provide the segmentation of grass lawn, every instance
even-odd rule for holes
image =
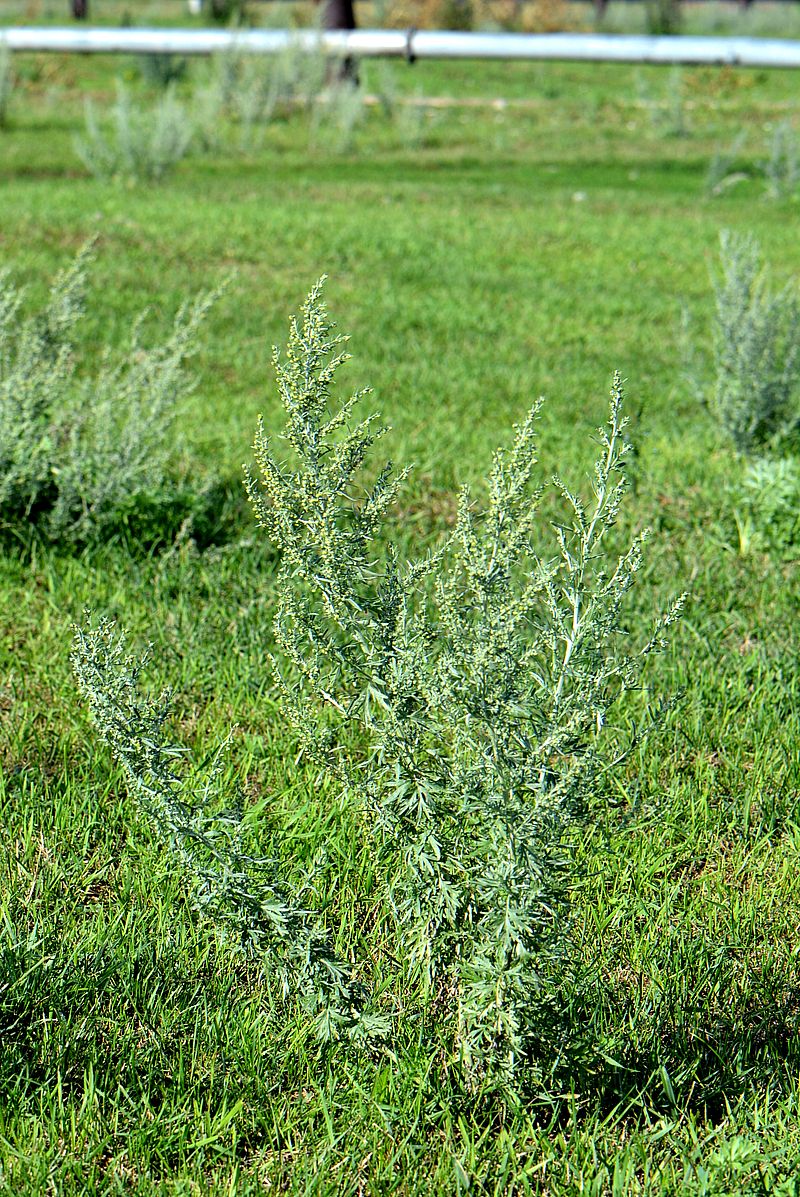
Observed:
[[[800,273],[797,198],[769,199],[760,170],[776,124],[800,122],[796,77],[790,73],[531,64],[364,64],[365,92],[464,100],[428,108],[414,139],[376,103],[354,130],[282,114],[241,149],[236,128],[213,153],[194,152],[158,185],[92,179],[75,151],[87,97],[102,112],[120,74],[143,103],[156,97],[134,60],[24,56],[0,147],[0,263],[25,285],[31,310],[84,241],[95,238],[83,354],[124,340],[137,313],[149,307],[146,330],[161,329],[183,299],[229,278],[205,325],[194,367],[199,381],[182,425],[197,483],[221,478],[230,511],[225,538],[203,551],[186,542],[164,552],[133,552],[116,542],[75,554],[36,535],[6,530],[0,572],[0,1192],[11,1194],[489,1193],[506,1194],[800,1193],[800,823],[800,593],[797,559],[742,544],[733,497],[742,468],[688,382],[684,311],[706,380],[713,302],[709,277],[723,228],[756,235],[778,282]],[[355,942],[389,983],[403,964],[393,960],[368,881],[372,874],[355,813],[299,757],[271,675],[274,553],[238,495],[259,412],[270,429],[280,416],[269,357],[312,283],[324,271],[328,306],[351,341],[344,386],[373,386],[373,403],[392,427],[384,443],[392,459],[416,466],[391,523],[402,549],[426,549],[452,524],[456,488],[484,477],[495,448],[541,393],[540,469],[585,490],[613,369],[624,374],[637,451],[620,533],[651,526],[645,568],[628,610],[631,630],[639,634],[677,591],[691,592],[686,614],[647,676],[653,698],[679,696],[656,730],[622,765],[572,845],[575,881],[564,962],[543,994],[561,1028],[518,1105],[466,1090],[438,1038],[433,1010],[401,1012],[390,1044],[365,1055],[315,1042],[297,1004],[272,1001],[264,969],[229,952],[190,910],[179,870],[136,808],[77,694],[69,662],[72,623],[87,605],[127,626],[135,643],[155,646],[147,683],[175,691],[176,737],[200,758],[236,724],[231,752],[256,842],[296,862],[326,851],[328,924],[344,951]],[[739,180],[709,195],[709,163],[732,145]],[[177,89],[187,104],[203,66],[192,63]]]

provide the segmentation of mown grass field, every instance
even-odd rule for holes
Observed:
[[[0,945],[0,1192],[11,1194],[390,1193],[792,1194],[800,1192],[800,882],[799,563],[741,544],[734,511],[738,462],[687,381],[683,309],[702,362],[713,310],[710,280],[721,228],[755,234],[778,281],[800,273],[797,199],[768,199],[758,169],[776,122],[800,122],[796,76],[786,73],[499,64],[363,66],[365,92],[421,93],[457,102],[429,109],[418,145],[408,146],[377,104],[341,151],[299,112],[279,117],[254,144],[192,155],[158,186],[92,180],[74,151],[86,96],[102,109],[120,72],[143,103],[155,95],[134,60],[26,56],[0,143],[0,249],[32,309],[81,244],[96,238],[83,347],[122,341],[138,311],[149,307],[148,329],[162,329],[183,298],[230,278],[206,323],[194,369],[199,381],[182,424],[197,485],[221,478],[227,521],[210,548],[186,543],[137,552],[121,540],[74,555],[31,532],[6,528],[0,565]],[[268,428],[279,418],[269,356],[313,281],[326,272],[328,306],[351,341],[346,386],[372,385],[393,459],[416,467],[393,520],[395,538],[410,551],[431,545],[452,523],[456,488],[484,477],[493,450],[541,393],[541,469],[585,489],[613,369],[623,372],[637,451],[622,531],[651,526],[646,566],[628,612],[638,634],[677,591],[690,591],[687,613],[647,675],[652,697],[679,696],[664,720],[606,787],[594,821],[576,834],[573,913],[565,962],[548,995],[563,1033],[520,1107],[466,1092],[426,1017],[402,1018],[391,1046],[364,1056],[314,1043],[298,1009],[271,1001],[262,969],[227,952],[188,907],[178,871],[132,803],[77,694],[69,663],[71,624],[88,604],[155,646],[149,682],[175,690],[180,741],[201,757],[236,724],[232,750],[255,838],[266,845],[279,828],[283,853],[303,860],[326,848],[328,925],[391,974],[393,967],[370,897],[369,868],[353,814],[298,756],[270,674],[273,553],[248,514],[239,483],[260,411]],[[711,198],[705,183],[712,156],[742,135],[736,157],[744,178]]]

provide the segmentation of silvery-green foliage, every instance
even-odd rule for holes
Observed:
[[[753,550],[768,551],[781,555],[796,554],[800,541],[800,462],[795,458],[756,458],[748,463],[737,484],[732,498],[739,539],[739,550],[744,555]]]
[[[6,271],[0,277],[0,512],[6,520],[26,519],[34,508],[52,503],[55,490],[54,461],[64,418],[63,401],[74,375],[74,333],[84,311],[85,266],[89,251],[86,247],[69,267],[57,275],[44,308],[33,316],[22,316],[22,295]]]
[[[426,133],[431,121],[432,113],[423,93],[418,89],[414,94],[402,96],[398,93],[395,74],[380,60],[375,60],[370,66],[370,77],[374,75],[376,95],[381,112],[397,133],[399,143],[406,149],[412,150],[420,148],[425,143]]]
[[[172,501],[176,488],[176,439],[174,435],[175,413],[192,384],[184,365],[195,349],[199,327],[215,297],[210,293],[181,308],[167,337],[151,346],[142,344],[142,319],[134,323],[128,347],[120,351],[103,350],[93,371],[80,370],[77,336],[85,311],[86,268],[91,250],[86,246],[71,265],[57,276],[42,310],[23,316],[22,295],[7,275],[0,277],[0,518],[11,526],[34,518],[52,537],[83,543],[120,528],[136,511]]]
[[[276,860],[247,852],[239,798],[228,777],[226,739],[201,769],[187,763],[185,750],[170,742],[167,732],[171,701],[166,692],[153,699],[141,690],[141,675],[148,662],[148,653],[137,660],[126,652],[126,638],[109,620],[87,618],[75,631],[71,660],[79,689],[88,702],[95,725],[123,772],[138,806],[180,863],[194,908],[216,928],[224,940],[236,948],[262,958],[283,997],[293,996],[310,1013],[318,1036],[325,1041],[345,1034],[354,1039],[380,1029],[379,1020],[359,1012],[359,998],[346,966],[332,953],[322,921],[302,905],[302,888],[291,892]]]
[[[241,144],[247,149],[258,127],[268,125],[280,111],[295,107],[310,113],[326,80],[326,60],[321,48],[313,47],[305,50],[295,45],[289,45],[279,53],[265,58],[260,56],[240,55],[230,58],[228,65],[227,107],[238,126]]]
[[[738,451],[748,454],[788,436],[800,421],[798,390],[800,382],[800,301],[794,283],[773,292],[755,240],[725,232],[721,233],[721,275],[713,279],[716,307],[713,335],[715,376],[709,398],[709,407]]]
[[[266,127],[284,110],[297,109],[311,115],[326,83],[328,72],[327,60],[320,46],[304,47],[291,43],[281,52],[267,58],[234,50],[218,56],[213,62],[209,80],[194,90],[192,108],[196,138],[203,149],[217,149],[229,142],[245,153],[257,149]]]
[[[769,148],[769,156],[763,164],[763,168],[768,194],[771,198],[779,199],[794,195],[800,182],[800,156],[797,137],[789,121],[784,121],[776,124],[772,132]]]
[[[681,67],[672,68],[667,78],[667,86],[665,100],[664,127],[666,135],[676,137],[686,137],[690,130],[685,101],[684,75]]]
[[[279,100],[278,89],[269,63],[260,56],[240,56],[235,86],[228,88],[227,107],[236,125],[240,147],[245,150],[256,149],[258,133],[273,119]]]
[[[684,137],[690,132],[685,103],[683,70],[679,67],[675,67],[665,76],[666,87],[657,91],[653,89],[653,75],[638,70],[635,79],[638,99],[648,112],[650,121],[655,131],[665,136],[674,137]]]
[[[89,171],[98,178],[121,178],[136,181],[159,181],[188,153],[193,138],[193,127],[186,108],[178,101],[173,87],[169,86],[151,108],[133,104],[128,90],[118,82],[116,101],[109,120],[99,121],[93,106],[87,103],[84,136],[76,141],[77,152]]]
[[[432,113],[426,103],[425,98],[421,92],[417,91],[413,96],[409,96],[397,104],[393,112],[393,124],[396,131],[401,145],[408,150],[418,149],[425,145],[427,133],[431,123]]]
[[[795,194],[800,182],[800,152],[796,133],[788,121],[781,121],[773,127],[767,148],[767,156],[757,164],[757,168],[764,177],[767,194],[772,199],[786,198]],[[738,183],[747,180],[752,172],[748,164],[742,162],[742,150],[746,140],[745,133],[740,133],[728,148],[717,150],[711,160],[706,178],[706,192],[711,197],[718,196]]]
[[[367,69],[369,73],[368,81],[372,86],[382,113],[388,120],[392,120],[395,114],[399,100],[395,74],[385,62],[378,59],[369,62]]]
[[[196,350],[199,328],[218,293],[206,293],[177,311],[170,334],[161,342],[147,347],[141,340],[143,317],[134,322],[129,343],[120,354],[106,351],[93,378],[75,380],[76,399],[69,417],[60,428],[59,453],[52,467],[58,494],[49,518],[51,534],[73,540],[86,540],[118,525],[143,502],[155,503],[169,495],[177,445],[176,418],[178,407],[194,387],[184,365]]]
[[[330,64],[321,42],[314,39],[310,46],[295,42],[290,43],[282,52],[272,57],[270,63],[271,85],[275,105],[290,105],[311,113],[320,94],[325,88],[330,75]]]
[[[214,59],[209,70],[193,87],[189,104],[191,112],[195,148],[202,152],[217,152],[223,147],[228,137],[225,90],[225,79],[220,69],[218,60]]]
[[[12,56],[4,41],[0,41],[0,129],[6,125],[9,104],[15,81]]]
[[[744,134],[740,132],[729,146],[717,149],[711,159],[706,176],[706,193],[711,197],[716,197],[740,182],[745,181],[749,176],[741,166],[742,153],[746,139]]]
[[[323,143],[338,153],[346,153],[352,150],[357,126],[363,122],[365,111],[363,97],[359,88],[351,80],[342,79],[332,83],[326,91],[317,97],[312,116],[311,127],[311,139],[316,144]]]
[[[254,447],[259,477],[247,476],[247,489],[259,522],[281,552],[274,627],[281,661],[275,665],[278,689],[305,751],[332,773],[363,812],[365,832],[373,839],[399,941],[394,953],[449,1014],[456,1051],[469,1076],[511,1081],[524,1057],[540,1001],[540,964],[559,945],[568,859],[563,837],[604,769],[597,742],[609,709],[622,692],[638,685],[644,659],[663,645],[663,634],[679,613],[679,601],[636,654],[622,650],[622,606],[641,563],[642,537],[612,560],[603,546],[623,502],[626,455],[621,385],[616,377],[588,505],[557,481],[567,513],[546,553],[540,548],[533,410],[518,429],[511,449],[496,453],[482,506],[463,491],[455,532],[440,552],[406,563],[382,540],[383,525],[406,475],[386,463],[366,490],[358,482],[370,449],[385,431],[374,416],[355,418],[364,391],[338,406],[330,398],[334,375],[345,358],[316,286],[293,324],[285,356],[275,355],[278,388],[287,416],[284,438],[295,454],[291,464],[274,456],[272,440],[260,423]]]
[[[218,96],[220,120],[233,121],[239,148],[248,151],[255,149],[262,130],[273,118],[279,97],[272,64],[260,55],[250,55],[235,51],[219,56],[215,63],[212,85]]]

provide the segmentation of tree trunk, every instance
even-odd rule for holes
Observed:
[[[352,0],[325,0],[323,11],[322,27],[327,30],[352,30],[356,28],[356,23],[353,4]]]
[[[88,0],[71,0],[71,8],[73,19],[83,20],[88,19]]]
[[[354,10],[353,0],[323,0],[322,26],[323,30],[353,30],[357,27]],[[341,60],[335,75],[341,81],[348,81],[357,86],[359,81],[357,63],[350,55]]]

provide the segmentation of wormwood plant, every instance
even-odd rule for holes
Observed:
[[[33,520],[51,537],[74,543],[97,539],[158,511],[162,522],[170,505],[189,513],[193,503],[181,481],[175,457],[174,421],[178,405],[192,387],[184,365],[195,349],[198,329],[215,297],[210,293],[181,308],[167,338],[148,348],[142,342],[142,319],[134,323],[127,348],[117,355],[106,349],[93,373],[80,371],[77,337],[85,312],[86,269],[91,250],[87,246],[70,266],[56,277],[42,310],[24,316],[21,293],[6,274],[0,276],[0,517],[7,527],[20,529]]]
[[[800,182],[800,154],[797,137],[789,121],[778,122],[772,132],[769,148],[769,156],[763,164],[763,168],[768,196],[775,199],[782,199],[794,194]]]
[[[210,74],[205,83],[195,89],[192,99],[192,112],[196,139],[203,150],[216,150],[235,140],[240,150],[249,153],[257,149],[269,124],[278,116],[297,109],[309,116],[314,112],[328,75],[327,59],[320,46],[305,48],[298,45],[291,45],[269,59],[236,51],[220,55],[213,61]]]
[[[296,996],[311,1017],[317,1034],[323,1041],[346,1034],[355,1039],[381,1029],[380,1021],[358,1010],[360,995],[350,980],[347,967],[332,954],[323,925],[292,896],[275,860],[249,854],[244,847],[244,827],[239,804],[229,805],[232,787],[226,773],[227,739],[214,751],[206,768],[179,769],[184,752],[168,740],[165,729],[170,713],[170,693],[151,698],[141,692],[140,677],[147,664],[148,653],[138,660],[127,654],[125,636],[106,618],[94,623],[88,615],[83,626],[76,627],[71,660],[80,690],[87,699],[98,730],[123,769],[131,791],[144,814],[176,856],[187,879],[192,905],[237,949],[262,957],[280,994]]]
[[[205,83],[195,89],[192,98],[192,115],[195,126],[195,136],[201,149],[209,151],[219,150],[231,136],[231,119],[235,122],[238,145],[243,151],[250,152],[257,148],[265,127],[273,117],[276,102],[269,69],[260,57],[233,51],[216,57],[211,64],[211,72]]]
[[[685,137],[689,132],[689,122],[686,110],[684,76],[680,68],[673,68],[666,78],[666,85],[660,93],[656,94],[652,86],[652,77],[641,71],[636,75],[636,88],[639,101],[646,107],[654,130],[668,137]]]
[[[371,76],[374,72],[375,87],[381,112],[397,133],[398,141],[405,149],[414,150],[423,147],[434,112],[426,103],[425,96],[418,89],[414,94],[402,96],[398,93],[395,76],[379,59],[371,64]]]
[[[101,124],[92,105],[87,103],[84,136],[75,142],[77,153],[91,174],[99,178],[120,178],[136,181],[159,181],[188,153],[193,137],[193,128],[187,110],[177,99],[172,85],[168,86],[151,109],[133,105],[128,89],[118,82],[117,99],[111,114],[111,120]]]
[[[785,439],[796,429],[800,418],[797,387],[800,382],[800,305],[796,285],[791,283],[778,291],[772,291],[757,243],[750,237],[740,237],[723,230],[720,249],[721,275],[713,279],[716,308],[713,330],[714,380],[709,397],[709,407],[739,453],[749,454]]]
[[[602,755],[600,734],[619,695],[639,685],[644,659],[664,645],[664,633],[680,612],[681,599],[659,621],[651,639],[636,652],[623,651],[623,604],[642,562],[643,535],[615,558],[604,545],[624,500],[626,444],[620,379],[616,375],[588,504],[555,480],[567,512],[546,552],[540,547],[537,508],[544,489],[535,483],[535,407],[518,429],[511,449],[497,451],[488,479],[488,498],[480,505],[464,490],[455,531],[442,550],[413,562],[403,562],[382,533],[406,474],[385,464],[370,487],[358,483],[369,450],[385,431],[374,416],[355,419],[364,391],[338,405],[330,398],[334,376],[346,357],[315,286],[291,331],[285,358],[274,357],[292,462],[275,457],[271,438],[260,423],[255,444],[258,477],[247,476],[248,493],[258,520],[280,552],[275,631],[281,662],[275,664],[278,692],[306,753],[331,773],[360,811],[382,873],[398,944],[393,953],[449,1022],[457,1054],[472,1081],[488,1073],[505,1083],[513,1079],[527,1050],[540,1001],[541,964],[562,946],[568,860],[565,834],[622,750],[612,735],[610,761]]]
[[[6,126],[9,104],[15,81],[14,76],[12,57],[5,42],[0,41],[0,129]]]
[[[299,108],[307,114],[311,113],[330,76],[331,68],[320,39],[310,47],[290,43],[285,49],[270,60],[271,92],[273,106],[291,106]]]
[[[330,146],[338,153],[346,153],[352,150],[357,128],[363,122],[365,113],[363,97],[358,87],[346,78],[331,84],[325,94],[317,97],[312,116],[310,134],[312,144],[325,144]]]
[[[367,486],[360,481],[371,448],[385,431],[374,416],[356,417],[363,391],[336,405],[330,390],[345,357],[316,285],[291,330],[285,357],[274,356],[292,461],[278,460],[262,424],[254,446],[259,475],[245,480],[256,515],[280,552],[275,619],[277,690],[304,752],[331,775],[361,816],[381,880],[377,897],[395,931],[391,958],[401,966],[405,1005],[410,991],[443,1022],[469,1083],[520,1084],[542,1001],[542,965],[564,950],[569,860],[565,834],[603,789],[603,773],[620,761],[625,749],[619,733],[603,733],[609,711],[623,693],[640,685],[642,666],[679,614],[681,599],[657,622],[652,637],[635,652],[622,649],[624,600],[641,565],[644,535],[615,557],[605,547],[624,499],[626,443],[620,380],[616,375],[588,503],[554,480],[566,512],[546,553],[540,547],[533,409],[518,429],[511,449],[496,452],[482,505],[463,490],[455,532],[443,547],[417,561],[403,562],[385,535],[387,520],[407,473],[386,463]],[[140,803],[181,858],[196,906],[245,947],[263,953],[284,986],[307,1003],[321,1034],[368,1035],[386,1029],[330,952],[319,924],[280,878],[275,864],[244,852],[240,818],[221,811],[221,755],[206,772],[177,774],[177,750],[163,736],[169,701],[140,698],[140,670],[107,620],[77,630],[73,660],[80,688]]]

